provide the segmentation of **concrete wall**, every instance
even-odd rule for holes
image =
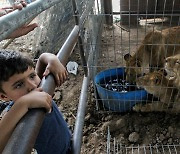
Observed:
[[[41,53],[46,52],[57,53],[63,44],[73,28],[75,24],[74,18],[73,15],[73,11],[71,3],[71,1],[67,0],[61,0],[61,1],[58,5],[54,6],[47,10],[43,12],[35,19],[41,28],[35,35],[35,44],[33,49],[36,54],[35,58],[36,57],[38,57]]]

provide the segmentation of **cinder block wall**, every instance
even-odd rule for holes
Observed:
[[[54,6],[47,10],[43,12],[37,17],[37,21],[39,25],[41,28],[42,29],[36,32],[35,37],[34,37],[36,41],[35,42],[34,49],[33,49],[36,54],[35,53],[35,58],[39,56],[41,53],[46,52],[57,53],[63,44],[73,28],[75,24],[74,18],[73,15],[73,11],[71,1],[67,0],[61,0],[61,1],[58,5]]]

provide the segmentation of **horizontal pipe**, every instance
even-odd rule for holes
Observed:
[[[45,10],[62,1],[60,0],[37,0],[27,5],[26,7],[19,11],[20,10],[16,10],[1,17],[0,18],[0,41],[7,38],[7,36],[8,36],[15,30],[26,23],[27,22],[31,20],[39,14]]]
[[[180,11],[179,10],[169,11],[162,11],[164,10],[160,11],[156,10],[157,11],[146,11],[148,12],[144,11],[143,12],[141,11],[142,12],[134,11],[130,11],[126,10],[128,11],[113,12],[113,15],[122,15],[120,14],[124,15],[125,14],[130,15],[128,14],[132,15],[130,14],[134,15],[132,14],[143,15],[153,15],[157,16],[155,15],[168,16],[170,15],[175,16],[179,16]]]
[[[35,143],[36,138],[38,134],[42,123],[45,116],[45,112],[41,109],[32,109],[28,111],[28,112],[20,121],[17,125],[3,152],[3,154],[30,154],[33,147]],[[79,34],[79,26],[76,25],[73,29],[65,42],[62,47],[59,51],[57,55],[58,59],[62,62],[63,65],[67,64],[68,58],[72,52],[77,42]],[[54,79],[52,75],[48,75],[47,78],[42,79],[40,87],[42,87],[44,91],[52,95],[54,92],[55,87],[55,83]]]

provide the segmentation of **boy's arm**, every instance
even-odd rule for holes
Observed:
[[[16,104],[14,104],[8,113],[6,113],[2,119],[1,121],[0,119],[0,152],[1,154],[3,150],[7,143],[7,142],[11,135],[16,125],[19,121],[25,114],[27,111],[27,109],[22,105],[24,104],[18,103]]]
[[[43,92],[41,88],[37,88],[37,89],[19,98],[14,104],[11,108],[3,117],[0,121],[0,152],[1,154],[8,141],[14,129],[21,118],[27,113],[28,109],[33,108],[44,108],[48,111],[52,110],[51,109],[51,105],[52,97],[48,94],[44,92]]]
[[[50,53],[45,53],[41,54],[37,62],[36,67],[35,69],[39,77],[42,78],[43,76],[47,76],[48,74],[52,73],[55,79],[57,86],[60,86],[67,78],[68,74],[66,70],[66,69],[55,55]]]
[[[17,29],[9,35],[6,39],[8,39],[13,38],[11,39],[16,38],[17,38],[25,35],[32,31],[37,27],[38,27],[37,23],[32,23],[34,24],[26,25],[25,25]]]
[[[29,32],[33,30],[37,27],[38,27],[37,23],[32,23],[34,24],[26,25],[25,25],[17,29],[9,35],[6,39],[15,38],[28,34]],[[18,3],[14,3],[14,5],[13,6],[0,8],[0,17],[9,13],[17,9],[21,10],[24,6],[25,8],[27,4],[26,3],[24,0],[22,0]]]

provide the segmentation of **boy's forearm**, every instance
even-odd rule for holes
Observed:
[[[50,53],[44,53],[42,54],[41,54],[37,62],[36,67],[35,69],[39,77],[42,79],[44,71],[45,71],[47,64],[51,61],[52,57],[52,56],[56,56]]]
[[[10,110],[6,113],[0,122],[0,133],[1,131],[0,136],[0,152],[1,154],[8,141],[14,129],[21,118],[25,115],[28,110],[27,111],[26,107],[21,104],[14,104]]]
[[[54,54],[50,53],[42,53],[39,58],[38,61],[37,65],[39,63],[41,65],[46,65],[56,56]]]

